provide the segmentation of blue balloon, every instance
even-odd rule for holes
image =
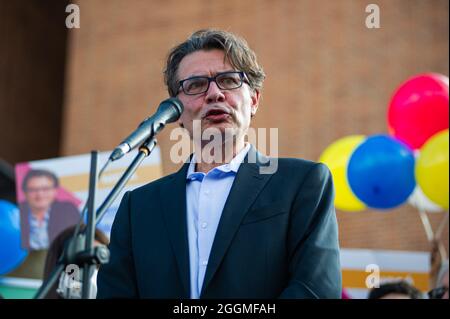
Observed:
[[[0,275],[6,274],[14,269],[22,263],[28,254],[29,253],[21,248],[20,220],[19,209],[13,204],[7,201],[0,200]]]
[[[412,150],[405,144],[387,135],[375,135],[368,138],[356,148],[349,160],[347,174],[348,181],[352,190],[357,197],[368,206],[377,209],[387,209],[395,207],[405,202],[413,191],[416,185],[414,172],[415,160]]]

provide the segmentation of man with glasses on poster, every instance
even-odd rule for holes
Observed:
[[[20,203],[21,223],[21,235],[22,245],[25,249],[36,250],[43,250],[48,249],[53,240],[65,229],[78,223],[80,216],[78,209],[75,205],[69,202],[57,200],[57,190],[59,186],[59,182],[58,178],[53,172],[43,169],[31,169],[26,174],[22,182],[22,190],[26,200]]]

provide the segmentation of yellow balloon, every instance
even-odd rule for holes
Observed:
[[[336,193],[335,198],[335,207],[344,211],[360,211],[366,208],[365,204],[357,198],[352,191],[348,182],[347,175],[347,170],[348,162],[351,156],[351,155],[358,145],[364,141],[365,137],[364,135],[352,135],[340,139],[334,142],[326,148],[318,160],[326,165],[327,165],[330,170],[332,175]]]
[[[415,170],[416,180],[425,195],[432,201],[446,209],[449,209],[449,130],[447,129],[432,136],[422,147],[417,161]]]

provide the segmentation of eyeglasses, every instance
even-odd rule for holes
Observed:
[[[200,76],[196,76],[179,81],[180,86],[186,95],[195,95],[204,93],[208,91],[211,82],[214,81],[218,87],[222,90],[229,90],[236,89],[242,86],[243,82],[249,84],[245,73],[241,71],[232,71],[228,72],[218,73],[215,77]]]
[[[448,290],[448,287],[440,287],[433,289],[428,292],[428,297],[431,299],[441,299]]]
[[[52,187],[48,186],[49,187],[35,187],[37,188],[31,187],[27,188],[24,190],[28,193],[36,193],[41,191],[42,192],[48,192],[54,189],[56,187]]]

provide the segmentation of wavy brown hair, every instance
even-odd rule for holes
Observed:
[[[225,60],[228,60],[231,64],[237,70],[245,72],[249,81],[250,87],[254,90],[261,90],[263,82],[265,78],[265,74],[262,68],[257,61],[256,54],[250,48],[244,39],[229,32],[213,29],[203,29],[195,32],[184,42],[176,46],[170,51],[167,59],[166,68],[164,71],[164,79],[170,96],[173,97],[177,95],[179,91],[179,81],[177,73],[179,65],[183,58],[191,53],[201,50],[210,50],[217,49],[222,50],[225,54]]]

